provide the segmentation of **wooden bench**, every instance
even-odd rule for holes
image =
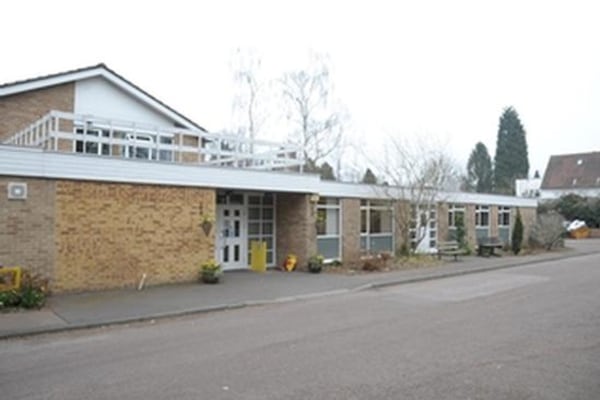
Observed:
[[[453,241],[438,242],[437,251],[438,259],[440,259],[444,256],[453,256],[455,261],[458,261],[458,256],[466,254],[466,252],[464,249],[460,248],[458,242],[454,240]]]
[[[500,257],[500,254],[495,253],[495,249],[501,249],[504,247],[504,243],[497,237],[490,237],[483,239],[479,240],[478,245],[478,255],[486,257],[496,256]]]

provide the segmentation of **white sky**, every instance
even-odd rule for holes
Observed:
[[[309,50],[330,54],[337,96],[347,105],[352,118],[352,133],[364,141],[383,143],[386,135],[425,135],[447,145],[449,152],[463,167],[477,140],[485,143],[493,159],[499,115],[508,104],[516,108],[527,131],[531,169],[543,171],[551,154],[600,150],[600,3],[593,1],[371,1],[184,1],[2,1],[0,31],[1,44],[0,82],[8,82],[95,64],[101,62],[208,129],[216,131],[230,125],[233,93],[231,57],[237,47],[251,47],[262,55],[264,66],[275,77],[285,70],[304,65]]]

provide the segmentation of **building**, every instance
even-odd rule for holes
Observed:
[[[575,194],[586,197],[596,197],[600,196],[600,152],[583,153],[551,156],[546,169],[541,186],[540,196],[540,200],[552,200],[568,194]]]
[[[437,241],[451,239],[457,215],[463,214],[469,243],[474,247],[478,238],[498,236],[508,243],[515,214],[519,208],[528,232],[535,218],[536,200],[515,197],[468,193],[441,193],[435,204],[412,206],[400,188],[323,181],[316,175],[302,173],[302,149],[293,145],[212,134],[103,65],[7,84],[0,86],[0,193],[0,224],[6,228],[0,232],[0,265],[21,265],[49,279],[51,289],[57,292],[91,290],[135,286],[144,274],[149,285],[196,280],[200,263],[214,257],[227,269],[248,269],[251,241],[266,242],[268,266],[281,265],[288,254],[297,254],[300,266],[313,254],[322,254],[327,259],[356,264],[363,252],[397,251],[402,242],[394,216],[411,206],[414,221],[409,233],[413,247],[423,252],[434,252]]]
[[[517,197],[538,198],[540,195],[540,191],[542,179],[540,178],[528,178],[524,179],[515,179],[515,193]]]

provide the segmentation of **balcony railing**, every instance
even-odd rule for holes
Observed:
[[[55,111],[51,112],[3,142],[7,144],[41,147],[50,151],[85,153],[101,156],[130,158],[169,162],[216,165],[260,169],[290,169],[301,170],[304,163],[303,152],[300,146],[260,140],[254,140],[232,135],[208,133],[203,131],[178,128],[158,127],[146,124]]]

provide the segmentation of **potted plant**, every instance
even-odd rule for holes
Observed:
[[[221,265],[213,259],[211,259],[201,265],[201,270],[200,272],[202,281],[205,283],[214,284],[219,282],[220,277],[222,273]]]
[[[213,224],[215,220],[214,216],[209,214],[201,214],[200,222],[200,226],[206,236],[208,236],[210,233],[212,229]]]
[[[308,268],[309,272],[314,273],[320,273],[322,269],[323,265],[324,258],[322,255],[318,254],[310,257],[308,261]]]

